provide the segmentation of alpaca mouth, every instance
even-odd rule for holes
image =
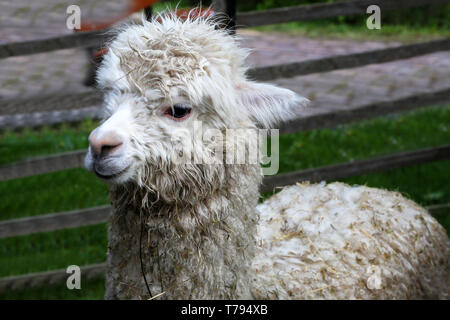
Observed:
[[[100,178],[106,180],[110,180],[118,177],[125,173],[129,168],[131,166],[128,166],[118,172],[108,175],[106,175],[99,173],[95,167],[94,165],[94,170],[93,170],[96,175]]]

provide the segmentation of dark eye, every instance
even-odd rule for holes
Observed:
[[[165,115],[177,121],[179,121],[183,120],[187,118],[191,112],[192,108],[188,105],[180,104],[176,104],[171,107],[166,108],[164,115]]]

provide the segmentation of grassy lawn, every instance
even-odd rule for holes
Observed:
[[[19,300],[42,300],[46,299],[51,300],[61,300],[65,299],[74,300],[103,300],[105,291],[104,284],[104,280],[100,278],[88,282],[81,280],[81,289],[68,290],[65,283],[61,285],[48,286],[30,289],[25,291],[17,291],[4,294],[0,293],[0,300],[10,299]]]
[[[382,25],[380,30],[369,30],[364,23],[351,26],[347,24],[331,21],[315,21],[311,22],[294,22],[250,28],[258,31],[287,34],[295,36],[305,36],[313,38],[332,39],[367,41],[383,41],[387,42],[391,41],[404,43],[424,41],[429,41],[436,39],[450,36],[450,29],[434,27],[396,25],[392,24]]]
[[[280,136],[280,172],[284,172],[361,159],[391,153],[445,144],[450,142],[450,106],[436,106],[394,116],[374,119],[331,129],[314,130],[302,133]],[[10,238],[0,240],[0,277],[63,268],[71,264],[82,265],[106,261],[106,224]],[[108,204],[107,186],[84,169],[73,169],[60,172],[0,182],[0,209],[2,220]],[[351,184],[363,184],[398,191],[424,205],[450,202],[450,185],[447,180],[450,175],[450,161],[441,161],[350,178],[341,180]],[[0,135],[0,163],[5,164],[28,157],[86,148],[88,133],[96,123],[86,121],[75,126],[63,126],[56,128],[43,128],[37,131],[7,132]],[[80,299],[103,298],[102,280],[85,283],[81,292],[71,291],[59,286],[0,294],[0,299],[17,298],[61,298]],[[450,214],[440,216],[439,220],[450,232]]]
[[[105,224],[55,231],[46,233],[39,233],[26,236],[22,236],[0,239],[0,277],[64,268],[73,264],[82,266],[84,265],[103,262],[106,260],[106,249],[107,245],[106,232],[106,224]]]
[[[9,181],[0,182],[0,210],[3,220],[31,216],[48,213],[78,209],[101,205],[108,203],[108,192],[107,185],[101,181],[85,169],[79,168],[47,174],[27,177]]]
[[[87,120],[73,126],[63,124],[53,127],[43,127],[38,131],[26,128],[18,133],[9,131],[0,134],[0,165],[18,161],[26,158],[55,153],[65,152],[79,149],[83,149],[87,147],[87,140],[90,133],[97,125],[95,121]]]

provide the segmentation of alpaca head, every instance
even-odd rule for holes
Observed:
[[[105,91],[104,120],[89,136],[90,147],[85,162],[87,168],[114,185],[133,183],[160,193],[165,190],[162,195],[168,201],[182,198],[195,190],[195,194],[206,196],[223,183],[224,163],[208,162],[217,152],[219,142],[223,147],[223,154],[230,148],[219,135],[228,129],[254,129],[258,127],[269,128],[282,121],[291,119],[307,100],[286,89],[246,80],[244,61],[248,52],[237,45],[237,40],[204,18],[189,19],[182,21],[167,13],[150,22],[144,20],[139,24],[121,27],[115,38],[109,45],[109,49],[98,72],[98,84]],[[193,155],[201,161],[193,161]]]

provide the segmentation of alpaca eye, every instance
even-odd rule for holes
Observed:
[[[164,114],[172,118],[177,121],[183,120],[187,118],[191,112],[192,108],[190,106],[181,104],[176,104],[171,107],[169,107],[165,110]]]

